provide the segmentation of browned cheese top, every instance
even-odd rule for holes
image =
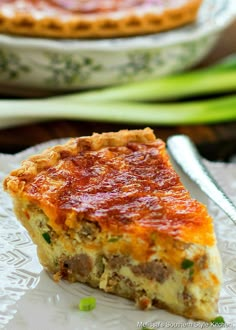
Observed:
[[[61,158],[58,163],[43,170],[25,184],[23,195],[41,207],[47,215],[54,219],[56,225],[66,229],[66,220],[71,213],[76,214],[77,221],[84,219],[97,222],[102,229],[110,232],[135,233],[140,237],[148,232],[154,232],[186,241],[207,245],[212,245],[214,241],[212,226],[212,220],[208,215],[206,208],[196,200],[190,197],[170,163],[164,144],[160,139],[146,144],[129,142],[126,146],[114,147],[105,147],[99,150],[84,150],[75,155],[61,153]]]

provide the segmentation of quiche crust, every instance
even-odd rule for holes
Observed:
[[[5,0],[0,5],[0,32],[20,35],[40,37],[67,38],[101,38],[120,37],[149,34],[172,29],[193,22],[196,18],[202,0],[184,0],[180,5],[176,5],[174,0],[172,6],[163,9],[157,4],[144,9],[137,7],[116,12],[82,13],[73,12],[53,6],[49,1],[43,0],[35,3],[31,0],[17,0],[9,2]],[[40,2],[40,6],[36,5]]]
[[[63,145],[50,148],[39,155],[33,156],[23,162],[21,168],[13,171],[4,179],[4,189],[12,195],[16,215],[28,231],[32,239],[37,246],[39,259],[42,264],[54,277],[56,281],[63,279],[73,282],[81,282],[108,292],[134,300],[141,310],[153,307],[163,308],[177,314],[196,319],[211,321],[217,314],[217,305],[221,284],[221,262],[216,242],[212,220],[205,206],[192,198],[184,187],[171,165],[163,142],[155,137],[151,129],[147,128],[143,130],[123,131],[112,133],[94,134],[90,137],[75,138]]]

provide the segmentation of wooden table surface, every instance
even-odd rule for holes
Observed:
[[[0,130],[0,152],[7,153],[14,153],[36,144],[52,139],[66,137],[72,137],[76,136],[89,135],[94,132],[116,131],[120,129],[129,128],[143,128],[143,125],[135,125],[115,124],[96,122],[90,122],[75,120],[55,120],[55,121],[33,124],[12,128],[4,129]],[[175,134],[187,134],[194,140],[203,156],[211,160],[221,160],[228,161],[233,154],[236,154],[236,121],[232,122],[212,125],[176,126],[152,126],[157,136],[165,140],[169,136]],[[236,52],[236,44],[235,40],[236,32],[236,22],[234,22],[225,32],[220,40],[209,56],[200,63],[200,66],[206,66],[227,55]],[[9,96],[8,91],[0,88],[0,97]],[[17,95],[17,91],[14,93]]]

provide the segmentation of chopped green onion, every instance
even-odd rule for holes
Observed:
[[[49,245],[51,242],[51,238],[48,232],[46,232],[42,234],[42,236]]]
[[[122,237],[118,236],[116,237],[112,237],[108,239],[108,242],[116,242]]]
[[[152,330],[149,328],[144,326],[140,329],[143,330]]]
[[[224,318],[221,316],[216,317],[214,320],[211,321],[212,324],[225,324]]]
[[[85,297],[81,299],[79,303],[78,307],[80,311],[90,311],[94,309],[95,309],[96,305],[96,298],[92,297]]]
[[[189,271],[189,277],[192,278],[194,274],[194,270],[192,266]]]
[[[193,267],[194,263],[193,261],[188,259],[184,259],[181,265],[181,268],[184,269],[188,269],[192,267]]]

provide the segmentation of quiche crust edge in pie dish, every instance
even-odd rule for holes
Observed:
[[[203,0],[181,0],[176,6],[175,1],[169,0],[151,0],[158,3],[154,5],[138,6],[116,11],[96,12],[89,13],[85,12],[79,12],[57,6],[51,1],[43,0],[39,1],[27,0],[3,0],[0,4],[0,32],[5,33],[28,36],[56,38],[96,38],[119,37],[149,34],[176,28],[183,25],[193,22],[196,18],[200,6]],[[170,5],[165,5],[165,1],[170,3]]]
[[[191,197],[184,187],[169,161],[164,142],[156,138],[151,129],[147,128],[143,130],[123,131],[112,133],[94,134],[90,137],[73,138],[64,145],[59,145],[48,149],[39,155],[33,156],[23,162],[21,168],[13,171],[4,181],[4,188],[13,198],[16,215],[28,231],[33,241],[37,245],[38,255],[41,263],[54,277],[56,281],[63,279],[73,282],[78,281],[117,295],[134,300],[142,310],[153,307],[163,308],[180,315],[191,318],[209,321],[217,316],[217,306],[221,284],[221,262],[216,242],[212,220],[208,214],[206,207]]]

